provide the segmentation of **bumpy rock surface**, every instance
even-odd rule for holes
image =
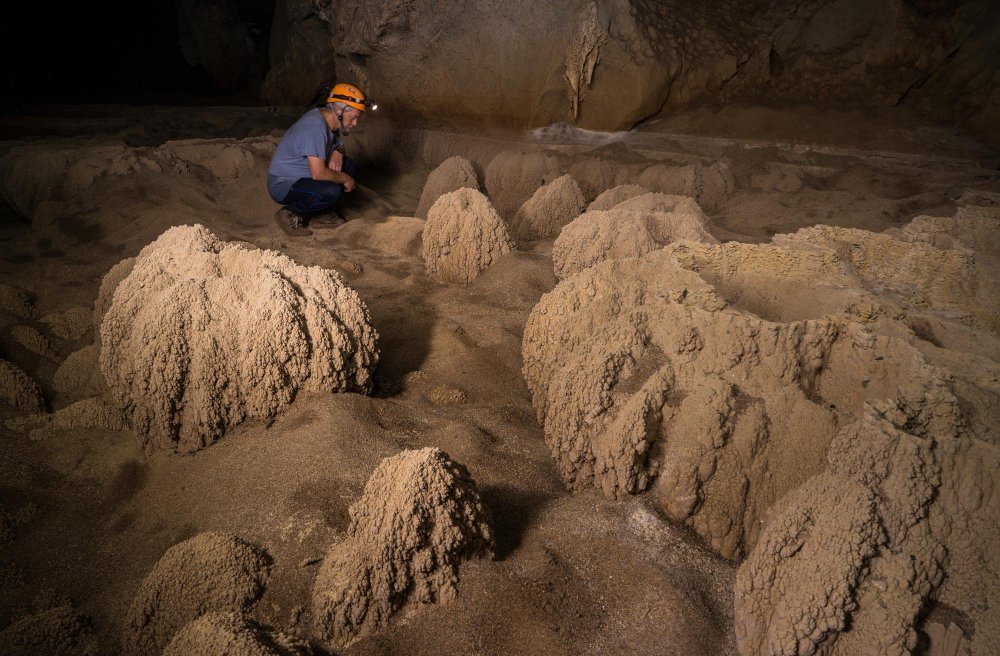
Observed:
[[[10,331],[11,337],[19,344],[33,353],[49,360],[58,360],[58,355],[54,350],[52,345],[48,338],[31,326],[19,325],[11,327]]]
[[[36,656],[42,654],[49,656],[96,656],[100,653],[97,642],[93,635],[89,621],[69,605],[62,605],[17,619],[0,632],[0,652],[7,656]]]
[[[620,185],[609,188],[599,194],[587,207],[587,211],[601,211],[611,209],[618,204],[635,197],[647,194],[649,190],[639,185],[630,184],[628,185]]]
[[[447,159],[431,172],[425,184],[415,213],[415,217],[426,218],[429,210],[439,197],[462,188],[480,189],[477,175],[471,162],[460,156],[454,156]]]
[[[190,452],[210,444],[232,426],[247,418],[269,419],[277,414],[301,391],[368,391],[377,359],[376,338],[365,305],[334,271],[302,266],[277,253],[222,242],[202,226],[172,228],[140,252],[130,272],[119,283],[101,323],[101,371],[147,451],[164,448]]]
[[[125,430],[128,426],[125,417],[121,411],[101,398],[87,398],[71,404],[50,414],[34,414],[9,420],[7,424],[8,428],[27,433],[31,440],[44,440],[64,431],[72,431],[90,429],[117,431]]]
[[[688,196],[695,198],[702,207],[712,210],[736,189],[735,178],[727,161],[721,160],[709,165],[687,165],[678,167],[659,164],[644,169],[635,180],[638,184],[652,191],[666,194]]]
[[[423,257],[427,274],[442,283],[468,284],[484,270],[515,248],[506,225],[483,194],[474,189],[463,188],[440,197],[431,208],[422,232]]]
[[[994,654],[1000,646],[1000,598],[995,545],[999,537],[1000,501],[991,478],[1000,462],[1000,448],[968,437],[958,425],[951,433],[911,435],[911,425],[897,426],[891,413],[888,420],[875,411],[842,432],[830,449],[828,468],[779,503],[763,531],[758,546],[739,570],[736,595],[736,630],[743,654],[808,653],[824,642],[832,655],[909,653],[918,645],[917,621],[928,605],[950,607],[960,633],[950,653]],[[932,633],[930,653],[944,653],[948,646],[935,644]]]
[[[589,210],[576,218],[562,229],[553,246],[552,256],[556,276],[561,279],[605,260],[635,257],[660,248],[675,241],[686,240],[712,244],[718,242],[707,230],[708,219],[694,200],[688,197],[659,194],[642,194],[617,204],[607,211]]]
[[[570,489],[596,486],[615,498],[651,487],[668,515],[691,526],[726,558],[749,556],[739,575],[736,612],[742,654],[814,653],[820,646],[837,654],[904,653],[917,645],[917,623],[927,608],[940,604],[954,623],[935,629],[934,635],[961,636],[973,654],[995,651],[1000,603],[996,545],[1000,506],[988,473],[997,461],[997,340],[991,331],[997,319],[991,251],[972,253],[961,240],[976,240],[958,218],[916,221],[891,235],[822,227],[776,237],[773,245],[678,243],[636,259],[601,263],[559,283],[532,311],[524,335],[524,372],[547,442]]]
[[[0,312],[22,319],[30,319],[35,315],[36,309],[28,296],[22,291],[5,284],[0,284]]]
[[[501,217],[508,220],[534,192],[547,182],[559,177],[558,164],[552,156],[537,152],[523,153],[516,151],[503,151],[490,160],[485,172],[485,187],[489,197]]]
[[[245,616],[238,613],[226,612],[208,612],[178,631],[163,652],[163,656],[306,656],[313,653],[306,642],[281,633],[267,631]]]
[[[391,615],[408,602],[431,603],[448,601],[456,595],[460,563],[471,558],[492,557],[494,541],[487,510],[483,507],[474,483],[466,470],[436,447],[402,452],[382,462],[369,479],[363,495],[350,509],[351,520],[347,539],[331,548],[318,572],[312,599],[316,628],[324,638],[335,643],[343,643],[360,634],[376,631],[386,623]]]
[[[512,232],[515,238],[522,240],[533,240],[557,235],[561,229],[579,215],[584,206],[584,199],[579,187],[571,176],[565,175],[538,189],[519,209],[512,222]]]
[[[41,390],[37,383],[22,370],[6,360],[0,359],[0,400],[18,411],[27,412],[40,412],[44,410],[44,401]]]
[[[96,344],[92,344],[70,354],[58,367],[53,377],[52,386],[59,396],[60,402],[72,402],[91,397],[100,396],[106,392],[106,385],[99,366],[99,348]]]
[[[135,656],[159,655],[179,629],[208,611],[242,612],[248,609],[262,593],[267,574],[268,559],[260,550],[230,534],[209,532],[200,534],[169,549],[143,581],[127,612],[122,647],[123,653]]]

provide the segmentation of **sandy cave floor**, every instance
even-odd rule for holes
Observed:
[[[146,457],[128,432],[68,430],[35,442],[12,430],[0,430],[0,489],[5,505],[35,509],[0,550],[0,630],[16,617],[65,596],[91,619],[102,653],[115,653],[126,607],[142,579],[168,547],[200,532],[225,529],[263,547],[274,561],[267,588],[252,615],[263,624],[308,636],[307,600],[320,557],[348,526],[347,510],[380,460],[407,448],[437,445],[468,467],[496,518],[499,559],[465,566],[457,601],[441,606],[406,609],[381,634],[361,639],[343,654],[582,654],[621,653],[736,654],[731,604],[736,565],[716,556],[689,530],[666,521],[646,494],[618,503],[591,491],[573,495],[564,490],[542,437],[521,372],[521,337],[529,311],[554,284],[550,239],[525,244],[466,287],[439,285],[425,275],[420,254],[421,220],[411,218],[430,166],[384,162],[343,210],[348,223],[295,240],[278,231],[264,187],[267,157],[260,154],[236,177],[213,177],[205,168],[95,177],[68,216],[51,207],[44,230],[4,206],[0,220],[0,282],[29,292],[40,318],[78,306],[90,311],[104,272],[173,225],[202,222],[222,238],[282,251],[299,263],[336,269],[367,303],[380,336],[381,359],[372,396],[303,394],[270,425],[248,420],[209,448],[186,457],[162,452]],[[597,155],[625,162],[688,163],[730,157],[738,189],[707,212],[718,239],[756,242],[819,223],[878,231],[906,223],[919,214],[950,216],[960,195],[969,190],[1000,193],[997,154],[950,130],[892,117],[860,117],[846,113],[735,107],[724,112],[698,110],[615,137],[555,129],[533,135],[488,135],[419,131],[391,133],[429,149],[482,159],[506,147],[533,144],[571,164]],[[153,150],[169,139],[272,139],[291,118],[255,109],[137,110],[120,107],[82,110],[76,120],[13,118],[0,119],[0,155],[16,147],[72,149],[112,143]],[[94,340],[92,330],[72,339],[51,338],[56,358],[40,357],[12,338],[9,328],[25,321],[4,314],[0,344],[4,356],[40,382],[54,409],[65,403],[50,385],[59,361]],[[366,148],[386,126],[374,125],[356,136]]]

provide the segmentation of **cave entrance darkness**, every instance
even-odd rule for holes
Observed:
[[[103,3],[19,3],[5,9],[0,46],[4,63],[2,106],[7,109],[38,104],[121,103],[139,105],[237,104],[255,104],[255,95],[267,66],[267,45],[275,3],[271,0],[241,3],[239,13],[245,15],[253,37],[247,48],[256,52],[263,61],[259,75],[250,70],[225,88],[200,65],[191,65],[182,52],[179,16],[187,4],[182,0],[149,0],[145,2],[116,1]]]

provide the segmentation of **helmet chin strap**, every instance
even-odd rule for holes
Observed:
[[[342,136],[349,136],[349,130],[345,126],[342,117],[342,112],[335,112],[337,118],[340,126],[340,130],[339,131]]]

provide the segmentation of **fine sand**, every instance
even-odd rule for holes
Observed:
[[[1000,184],[998,155],[945,128],[888,118],[800,109],[698,110],[602,138],[564,126],[529,133],[449,133],[400,129],[383,118],[351,134],[347,147],[360,163],[359,186],[339,211],[346,223],[312,226],[313,236],[290,239],[274,222],[264,183],[269,156],[296,113],[250,109],[118,109],[82,110],[88,120],[7,118],[0,125],[0,398],[0,652],[59,654],[309,654],[767,654],[998,653],[1000,491]],[[573,74],[578,86],[592,67],[584,57]]]

